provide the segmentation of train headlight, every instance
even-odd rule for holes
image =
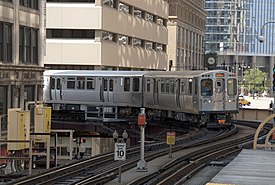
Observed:
[[[213,101],[210,99],[209,98],[208,103],[211,103]]]
[[[233,101],[230,99],[227,101],[230,103]]]

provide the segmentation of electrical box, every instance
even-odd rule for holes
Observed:
[[[8,112],[8,140],[15,140],[19,141],[26,140],[30,140],[30,111],[22,111],[21,109],[15,108],[13,109],[9,109]],[[27,142],[8,142],[8,150],[20,150],[24,149],[29,148],[29,143]]]
[[[35,118],[35,133],[50,133],[51,131],[51,107],[43,107],[43,105],[38,105],[35,109],[35,114],[34,112]],[[49,135],[35,135],[35,142],[46,142],[49,137]]]

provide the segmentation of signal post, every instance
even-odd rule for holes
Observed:
[[[144,158],[144,150],[145,134],[145,129],[146,121],[145,108],[141,108],[140,111],[141,111],[138,117],[138,124],[140,127],[140,159],[138,163],[137,164],[137,171],[143,172],[147,172],[147,164]]]

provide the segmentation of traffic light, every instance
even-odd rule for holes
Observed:
[[[275,67],[274,65],[273,72],[273,93],[275,90]]]
[[[81,143],[86,143],[86,139],[84,138],[82,138],[81,141]]]

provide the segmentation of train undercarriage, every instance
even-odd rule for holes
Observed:
[[[102,107],[104,106],[99,107],[95,106],[67,105],[57,106],[56,103],[53,107],[52,117],[53,119],[64,120],[81,121],[85,122],[87,120],[108,121],[106,122],[115,121],[120,121],[137,120],[137,116],[139,115],[140,111],[140,107]],[[150,109],[146,109],[146,116],[147,120],[157,120],[169,118],[182,121],[187,121],[191,123],[189,124],[200,126],[198,127],[219,126],[226,126],[231,124],[232,120],[232,113],[225,113],[221,112],[217,113],[213,112],[209,113],[205,112],[200,114],[185,113],[165,110]]]

